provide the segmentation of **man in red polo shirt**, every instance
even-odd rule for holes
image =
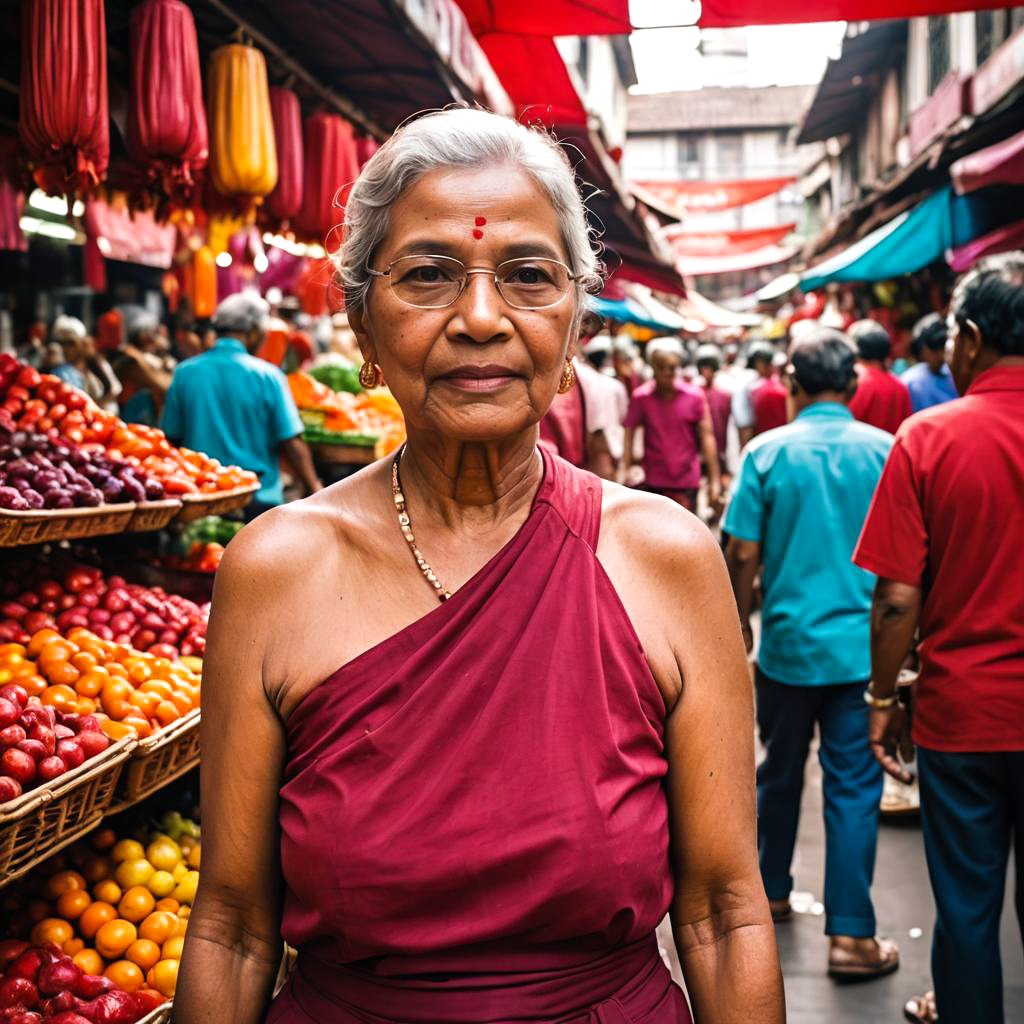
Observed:
[[[865,696],[871,706],[870,741],[886,771],[906,782],[910,776],[896,754],[908,758],[912,750],[906,712],[894,698],[899,670],[919,631],[921,668],[914,697],[912,742],[917,745],[924,843],[937,912],[932,954],[933,993],[907,1003],[907,1019],[946,1024],[998,1024],[1004,1020],[999,930],[1009,847],[1015,833],[1018,902],[1024,892],[1024,580],[1021,558],[1024,548],[1024,252],[986,259],[961,279],[951,297],[952,373],[962,398],[920,412],[899,429],[853,558],[857,565],[878,575],[872,614],[872,681]]]
[[[856,345],[859,353],[857,391],[847,407],[856,419],[894,434],[904,420],[913,413],[909,389],[899,378],[889,372],[886,365],[891,351],[891,339],[885,328],[875,321],[866,319],[852,323],[848,333]]]

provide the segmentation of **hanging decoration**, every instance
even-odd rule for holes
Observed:
[[[306,120],[304,132],[305,169],[302,206],[295,220],[295,231],[310,240],[323,244],[332,236],[328,248],[334,250],[340,242],[340,233],[334,230],[343,222],[343,210],[351,185],[359,175],[359,163],[352,126],[337,114],[317,113]]]
[[[52,196],[92,191],[106,175],[110,153],[107,89],[106,44],[103,0],[25,0],[21,7],[22,31],[20,114],[19,129],[21,141],[34,167],[33,174],[38,186]]]
[[[12,136],[0,138],[0,250],[27,251],[27,241],[22,231],[20,223],[26,200],[26,195],[22,179],[23,173],[19,165],[17,139]]]
[[[303,132],[300,106],[297,96],[289,89],[281,87],[271,87],[269,93],[278,165],[278,178],[276,186],[266,199],[265,208],[269,218],[278,222],[286,222],[295,216],[301,205],[304,173]]]

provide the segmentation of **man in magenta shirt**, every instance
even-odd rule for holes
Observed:
[[[891,353],[891,339],[885,328],[875,321],[864,319],[851,324],[848,334],[858,348],[859,357],[857,390],[848,407],[856,419],[894,434],[904,420],[912,414],[911,398],[907,386],[887,369],[886,365]]]
[[[899,671],[919,629],[921,669],[914,695],[912,742],[917,745],[923,836],[937,913],[932,952],[933,993],[907,1003],[908,1020],[999,1024],[1004,1020],[999,928],[1011,836],[1015,836],[1018,911],[1024,891],[1024,582],[1020,559],[1024,546],[1024,252],[986,259],[959,281],[949,305],[953,340],[952,374],[962,398],[921,411],[899,429],[853,557],[856,564],[878,575],[872,618],[872,680],[865,697],[872,706],[869,733],[876,756],[890,774],[905,781],[911,777],[895,755],[913,751],[905,709],[894,698]]]
[[[643,463],[645,488],[670,498],[691,511],[696,510],[696,498],[701,476],[700,455],[702,451],[708,470],[709,503],[716,507],[720,499],[720,469],[710,412],[702,389],[681,379],[679,375],[685,357],[681,344],[674,338],[654,339],[648,344],[647,357],[654,372],[654,379],[633,391],[625,422],[624,469],[628,475],[632,462],[633,440],[636,428],[643,427]]]

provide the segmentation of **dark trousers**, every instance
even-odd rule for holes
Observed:
[[[867,707],[863,700],[864,682],[814,686],[789,685],[772,680],[758,670],[756,680],[758,729],[767,754],[757,771],[758,842],[761,871],[768,899],[787,899],[793,887],[791,864],[797,833],[805,767],[816,722],[820,732],[819,760],[823,771],[824,816],[826,837],[825,888],[826,934],[859,937],[873,937],[876,925],[870,890],[875,862],[883,772],[867,744]]]
[[[1011,836],[1015,845],[1016,908],[1024,942],[1024,773],[1024,752],[948,753],[918,747],[923,838],[937,915],[932,952],[932,972],[941,1024],[1002,1024],[1004,1019],[1002,974],[999,950],[999,933]]]

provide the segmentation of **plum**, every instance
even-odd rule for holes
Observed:
[[[41,968],[38,977],[37,984],[40,992],[45,995],[54,996],[67,991],[69,995],[75,991],[83,974],[82,970],[73,963],[70,957],[65,957]],[[74,1007],[72,1003],[59,1009],[70,1009]]]
[[[0,698],[12,701],[18,704],[20,708],[24,708],[28,704],[29,696],[27,690],[21,685],[14,683],[9,683],[0,688]]]
[[[30,755],[16,748],[5,750],[0,759],[0,773],[14,779],[23,786],[33,781],[36,774],[36,763]]]
[[[30,949],[15,959],[8,968],[7,977],[0,985],[0,1010],[15,1006],[22,1006],[30,1008],[38,1003],[38,991],[33,980],[38,974],[41,964],[39,951]],[[32,970],[30,976],[25,974],[25,970]]]
[[[12,510],[23,510],[27,507],[21,491],[13,487],[3,485],[0,489],[0,507],[6,508]]]
[[[0,804],[5,803],[22,795],[23,790],[21,784],[15,779],[5,776],[0,776]]]
[[[52,755],[47,757],[40,761],[37,767],[39,777],[43,782],[52,781],[67,772],[68,768],[64,761],[58,755]]]
[[[110,739],[102,732],[97,729],[82,730],[78,735],[78,742],[85,755],[85,758],[88,759],[106,750],[110,743]]]
[[[0,747],[15,747],[21,742],[27,739],[27,733],[22,725],[14,723],[0,730]]]
[[[0,730],[18,721],[21,711],[21,707],[18,702],[9,700],[6,697],[0,696]]]
[[[84,749],[78,739],[62,739],[57,742],[56,749],[56,755],[63,763],[68,771],[76,768],[86,760]]]
[[[36,765],[37,765],[49,755],[44,744],[36,739],[26,739],[22,740],[16,745],[17,749],[23,751],[31,757]]]

